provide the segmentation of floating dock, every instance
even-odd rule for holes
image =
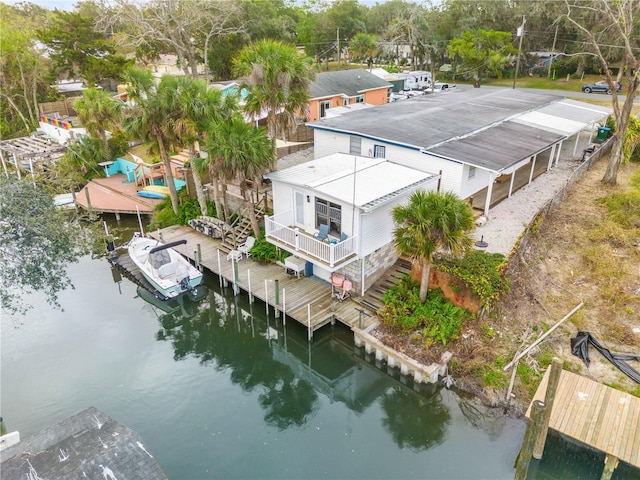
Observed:
[[[562,370],[559,379],[549,420],[549,428],[569,437],[585,445],[606,453],[605,468],[602,479],[610,478],[620,460],[636,468],[640,468],[640,398],[604,385],[574,373]],[[547,370],[532,401],[544,401],[551,368]],[[526,413],[530,419],[531,405]]]

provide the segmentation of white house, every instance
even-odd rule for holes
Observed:
[[[395,102],[360,111],[353,112],[346,116],[319,120],[306,125],[314,130],[314,157],[318,159],[337,153],[346,153],[386,159],[413,169],[441,175],[440,189],[453,192],[487,214],[492,206],[522,186],[522,178],[526,184],[558,163],[561,157],[568,159],[582,158],[582,149],[589,144],[597,124],[604,122],[612,109],[566,99],[556,95],[534,91],[484,87],[483,89],[464,89],[445,95],[428,95],[401,102]],[[495,182],[507,184],[509,188],[494,188]],[[513,183],[517,172],[520,183]]]
[[[343,153],[337,153],[265,175],[272,183],[274,215],[265,219],[267,241],[290,252],[302,262],[307,262],[307,271],[312,269],[313,275],[328,281],[332,273],[338,271],[346,275],[353,281],[355,289],[364,292],[397,258],[393,241],[394,227],[391,212],[396,205],[407,203],[409,195],[418,189],[432,190],[437,188],[438,175],[398,164],[381,158],[371,158]],[[326,239],[315,238],[326,230],[328,234]]]

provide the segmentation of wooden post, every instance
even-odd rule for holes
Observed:
[[[537,400],[532,403],[530,417],[529,421],[523,442],[523,445],[516,460],[516,472],[513,480],[525,480],[527,476],[527,472],[529,467],[535,442],[540,430],[545,408],[544,402]]]
[[[84,190],[87,202],[87,207],[89,212],[93,211],[92,210],[91,202],[90,199],[88,186],[85,186]]]
[[[605,459],[605,463],[603,472],[600,480],[610,480],[614,471],[619,463],[619,459],[612,455],[607,453]]]
[[[283,296],[283,304],[282,308],[283,318],[283,325],[286,326],[286,289],[283,288],[283,292],[282,290]]]
[[[562,369],[562,364],[558,358],[554,358],[549,368],[550,370],[544,401],[545,407],[540,433],[536,440],[533,452],[533,457],[538,460],[542,458],[548,430],[549,422]]]
[[[203,269],[201,263],[202,259],[201,248],[201,244],[199,243],[196,245],[197,249],[197,258],[196,262],[199,270],[202,271]]]

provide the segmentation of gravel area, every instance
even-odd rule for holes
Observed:
[[[550,171],[539,176],[531,183],[518,190],[509,198],[504,200],[490,210],[486,223],[475,230],[473,238],[477,241],[482,240],[488,244],[484,250],[490,253],[500,253],[507,256],[526,227],[545,204],[549,200],[566,185],[567,180],[580,165],[580,161],[561,159],[558,166],[553,167]],[[279,170],[313,160],[313,146],[278,159],[277,166]]]

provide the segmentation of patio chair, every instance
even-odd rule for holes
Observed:
[[[340,238],[339,242],[341,242],[345,241],[348,237],[348,235],[346,233],[342,232]]]
[[[247,258],[251,256],[250,250],[252,249],[256,242],[255,238],[251,236],[250,236],[246,238],[245,242],[237,247],[237,250],[246,256]]]
[[[327,224],[320,224],[320,228],[318,234],[315,235],[315,238],[320,241],[325,241],[328,237],[329,229],[329,225]]]
[[[350,290],[351,290],[353,286],[351,281],[347,279],[345,279],[342,286],[342,291],[337,291],[336,294],[336,298],[341,302],[345,299],[350,297]]]

